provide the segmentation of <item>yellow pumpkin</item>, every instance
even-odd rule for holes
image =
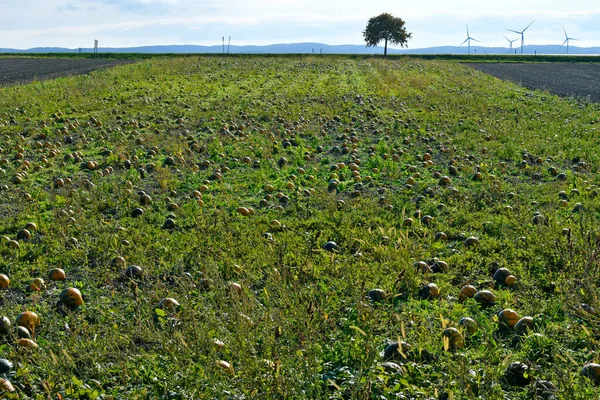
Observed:
[[[458,349],[462,348],[464,344],[464,340],[463,336],[460,331],[455,328],[446,328],[443,332],[444,347],[446,350],[451,349],[451,350]]]

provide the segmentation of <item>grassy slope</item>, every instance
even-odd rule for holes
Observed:
[[[9,337],[1,349],[18,367],[10,379],[21,392],[37,399],[57,391],[70,398],[94,397],[101,393],[118,398],[355,397],[406,392],[420,399],[445,392],[455,397],[501,398],[506,390],[511,398],[526,398],[528,390],[506,387],[501,377],[510,361],[531,361],[535,376],[559,385],[561,398],[588,399],[599,394],[578,372],[586,361],[597,361],[598,319],[575,308],[584,301],[599,309],[596,286],[600,276],[596,253],[597,228],[598,106],[527,91],[458,65],[436,61],[346,60],[338,57],[289,59],[191,57],[141,62],[83,76],[0,89],[3,172],[0,183],[1,234],[12,238],[30,220],[40,227],[18,250],[0,246],[0,271],[10,275],[12,289],[3,292],[3,313],[12,319],[22,310],[36,310],[43,320],[36,339],[41,348],[34,353],[15,349]],[[401,337],[414,348],[436,354],[439,360],[427,363],[411,353],[403,378],[379,368],[384,345]],[[441,332],[464,316],[472,316],[481,327],[460,352],[443,352]],[[504,307],[535,318],[537,333],[519,342],[512,333],[498,330],[496,313]],[[338,172],[339,189],[328,192],[332,164],[350,162],[350,155],[329,151],[354,135],[363,184],[357,188],[347,167]],[[473,301],[457,302],[458,290],[466,283],[495,292],[498,305],[483,310]],[[61,288],[78,286],[87,298],[84,306],[63,316],[54,309]],[[67,270],[68,282],[50,285],[43,293],[22,293],[31,280],[58,266]],[[489,267],[495,262],[510,269],[520,280],[515,289],[494,288]],[[159,299],[174,297],[182,304],[176,320],[153,317]],[[145,278],[138,283],[123,277],[123,267],[110,265],[116,255],[144,268]],[[447,261],[451,269],[445,274],[422,274],[412,264],[435,257]],[[434,281],[442,292],[440,301],[417,300],[419,287]],[[460,171],[451,181],[457,191],[438,186],[435,170],[446,176],[452,158]],[[276,196],[260,207],[267,183],[290,198],[289,204],[278,209]],[[434,217],[432,225],[401,226],[404,219],[418,210]],[[375,306],[364,299],[367,290],[378,287],[396,297]],[[153,197],[141,218],[129,215],[139,204],[140,189]],[[80,168],[88,159],[115,170],[106,176]],[[23,168],[17,152],[32,163],[22,185],[10,181]],[[467,250],[461,243],[466,236],[478,236],[481,246]],[[320,249],[330,239],[342,249],[335,256]],[[404,187],[412,165],[420,175],[412,188]],[[233,363],[233,377],[215,365],[218,359]],[[170,212],[176,215],[176,230],[161,228]],[[519,165],[525,151],[545,162]],[[191,194],[210,179],[200,205]],[[256,214],[245,218],[235,211],[238,206],[254,207]],[[419,160],[430,146],[434,165],[426,167]],[[240,283],[243,295],[230,295],[227,282]],[[567,175],[560,181],[546,171],[551,164]],[[532,225],[536,210],[546,217],[548,225]],[[561,189],[572,197],[565,208],[558,204]],[[52,187],[54,178],[72,178],[64,188]],[[197,285],[202,277],[213,280],[210,292]],[[434,241],[438,230],[448,233],[449,242]],[[577,172],[574,157],[580,157],[588,166]],[[257,167],[244,163],[244,156],[261,162]],[[584,212],[571,212],[577,202],[584,203]],[[225,342],[223,350],[211,344],[213,338]],[[175,166],[164,166],[165,157],[174,157]],[[80,151],[81,162],[65,157]],[[132,169],[123,168],[125,158],[134,161]],[[285,167],[276,165],[280,156],[289,160]],[[169,202],[180,205],[176,211],[167,211]],[[219,167],[223,180],[211,179]],[[478,168],[483,181],[471,180]],[[273,242],[261,237],[264,232],[273,234]],[[286,229],[270,226],[276,218]],[[45,155],[50,162],[36,171]],[[569,241],[562,228],[571,228]],[[314,188],[307,198],[301,190]],[[50,158],[49,149],[61,150]]]

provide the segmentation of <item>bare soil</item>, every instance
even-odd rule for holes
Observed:
[[[473,63],[469,65],[476,69],[499,78],[511,81],[533,90],[537,89],[546,90],[551,93],[561,96],[586,97],[595,102],[600,102],[600,64],[596,63],[583,64],[575,63],[526,63],[522,64],[504,63]]]
[[[111,67],[132,62],[124,60],[84,59],[63,59],[41,58],[0,58],[0,86],[31,82],[37,80],[43,80],[72,75],[79,75],[88,73],[98,69]]]

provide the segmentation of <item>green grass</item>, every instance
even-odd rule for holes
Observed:
[[[587,362],[598,362],[599,318],[578,308],[584,302],[600,311],[598,254],[600,202],[598,192],[600,105],[523,89],[449,61],[328,57],[237,57],[154,58],[86,75],[0,88],[0,216],[0,235],[13,240],[29,220],[39,227],[18,249],[0,245],[0,272],[10,276],[11,288],[0,291],[1,313],[13,321],[22,310],[36,311],[43,321],[34,334],[39,350],[18,349],[13,331],[1,344],[2,356],[16,365],[8,377],[23,398],[187,399],[210,398],[436,398],[534,399],[532,386],[510,387],[504,376],[510,362],[527,362],[535,379],[549,380],[559,387],[555,398],[587,399],[599,397],[600,390],[579,372]],[[444,351],[442,332],[465,316],[475,319],[480,329],[457,351]],[[522,337],[499,327],[497,313],[506,307],[535,319],[535,332]],[[402,340],[412,346],[401,363],[403,374],[386,371],[381,353],[388,343]],[[497,304],[483,309],[472,299],[460,302],[457,295],[465,283],[494,292]],[[67,282],[50,282],[43,292],[27,292],[30,281],[59,266],[67,272]],[[57,306],[59,292],[66,287],[80,288],[86,303],[73,312]],[[497,267],[507,267],[519,280],[513,288],[495,286],[491,275]],[[412,264],[435,258],[448,262],[448,272],[423,274]],[[144,279],[133,280],[111,261],[118,256],[144,269]],[[419,300],[419,288],[434,282],[442,294],[438,300]],[[156,311],[160,299],[173,297],[182,305],[177,312]],[[354,180],[344,145],[354,150],[362,183]],[[364,297],[373,288],[382,288],[389,296],[383,303],[373,303]],[[451,163],[457,168],[450,187],[440,186],[439,175],[448,175]],[[479,238],[479,246],[467,248],[462,243],[470,235]],[[168,214],[175,214],[175,229],[162,228]],[[235,209],[252,206],[256,213],[244,218]],[[326,241],[336,241],[340,252],[323,251]],[[429,226],[413,215],[418,211],[434,218]],[[100,164],[96,172],[81,167],[90,159]],[[140,190],[151,196],[150,204],[140,205]],[[545,216],[546,224],[533,224],[535,211]],[[216,365],[222,359],[234,367],[229,372]],[[72,180],[63,187],[54,187],[56,178]],[[448,241],[435,241],[436,232],[446,232]],[[130,214],[137,206],[145,211],[137,219]],[[230,288],[232,281],[242,286],[241,295]],[[424,155],[431,154],[433,165],[425,166]],[[13,183],[14,176],[25,171],[20,184]],[[408,216],[415,221],[409,228],[402,223]],[[211,281],[209,290],[203,290],[202,279]],[[277,192],[290,200],[280,205]],[[553,166],[564,180],[550,173]],[[330,191],[332,178],[340,183]],[[560,203],[561,190],[569,199]]]

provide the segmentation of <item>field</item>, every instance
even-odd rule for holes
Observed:
[[[503,79],[509,80],[533,90],[537,89],[544,90],[563,96],[571,96],[586,97],[595,102],[600,102],[600,87],[598,83],[600,79],[600,64],[594,63],[579,64],[558,62],[560,63],[539,63],[519,64],[497,63],[485,63],[471,64],[474,68]]]
[[[33,58],[17,57],[19,58],[2,57],[0,60],[0,85],[4,85],[18,83],[25,83],[37,80],[50,79],[68,75],[86,74],[100,68],[105,68],[125,63],[128,61],[122,60],[89,59],[49,58]]]
[[[40,399],[279,399],[283,398],[384,399],[591,399],[600,397],[599,321],[600,239],[599,217],[600,105],[531,91],[456,63],[431,60],[345,59],[341,57],[188,57],[145,60],[81,75],[0,88],[0,274],[0,333],[0,370],[5,397]]]

